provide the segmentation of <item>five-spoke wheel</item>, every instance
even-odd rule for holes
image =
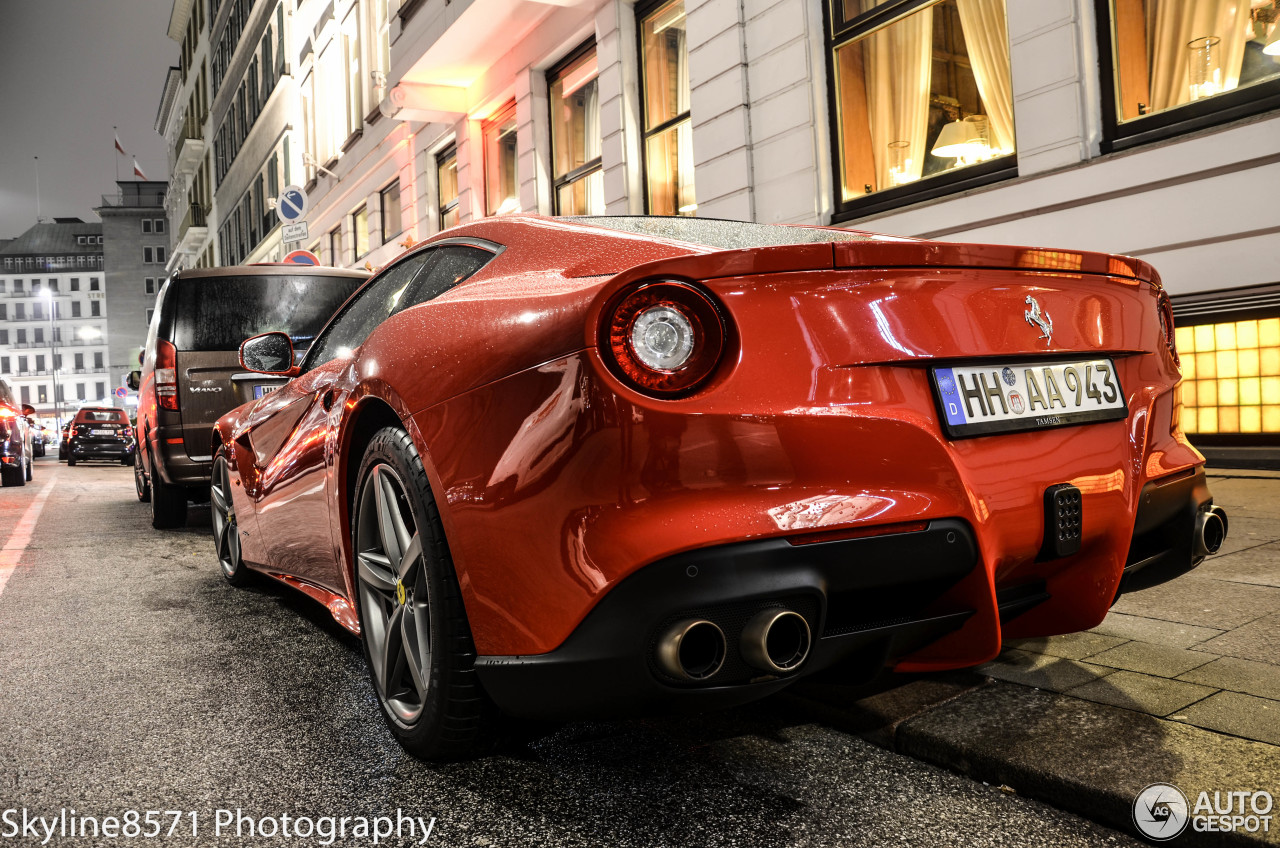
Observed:
[[[400,721],[409,726],[419,718],[430,683],[428,673],[431,658],[430,593],[425,578],[421,538],[406,495],[404,483],[389,464],[374,465],[362,486],[356,525],[356,565],[364,616],[364,636],[369,642],[369,655],[376,686],[386,705]]]
[[[139,502],[149,502],[151,495],[150,485],[145,473],[141,451],[136,451],[133,460],[135,489]]]
[[[387,427],[374,434],[363,455],[351,514],[357,607],[373,684],[389,727],[409,752],[425,759],[455,758],[473,753],[491,739],[494,709],[476,679],[474,646],[444,533],[421,459],[409,435],[401,428]]]
[[[218,560],[224,577],[233,585],[243,585],[250,577],[249,571],[242,561],[239,534],[231,488],[229,464],[224,453],[219,452],[213,464],[210,494],[213,532]]]

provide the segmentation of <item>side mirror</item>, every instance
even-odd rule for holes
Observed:
[[[24,404],[21,408],[23,415],[27,417],[32,417],[36,415],[36,410],[33,405],[28,404]]]
[[[127,376],[125,383],[128,388],[135,391],[139,389],[141,381],[141,372],[138,370],[132,370]]]
[[[269,332],[252,337],[242,342],[239,352],[240,366],[251,372],[290,377],[296,376],[301,371],[293,363],[293,345],[288,335],[282,332]]]

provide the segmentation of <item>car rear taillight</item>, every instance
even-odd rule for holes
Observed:
[[[645,393],[661,397],[673,397],[689,393],[705,383],[720,363],[725,346],[726,326],[720,310],[710,296],[684,282],[664,281],[645,284],[622,295],[606,310],[602,328],[601,349],[606,362],[619,376]]]
[[[1177,349],[1174,319],[1170,297],[1163,291],[1158,294],[1158,311],[1162,336],[1164,341],[1174,360],[1175,364],[1180,364],[1180,359]]]
[[[9,419],[18,417],[18,413],[17,410],[7,406],[0,405],[0,419]]]
[[[179,411],[178,391],[176,373],[176,350],[173,344],[164,340],[158,340],[157,345],[154,374],[156,402],[160,408],[175,411]]]

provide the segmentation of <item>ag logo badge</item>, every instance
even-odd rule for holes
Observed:
[[[1141,834],[1154,841],[1167,841],[1180,835],[1188,824],[1190,811],[1186,796],[1174,785],[1162,783],[1146,786],[1138,795],[1133,804],[1132,817],[1135,825]]]

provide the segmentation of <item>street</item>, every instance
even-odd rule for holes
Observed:
[[[693,717],[566,725],[530,741],[509,741],[495,754],[459,764],[428,765],[406,757],[381,722],[358,642],[335,625],[323,607],[265,580],[251,590],[234,590],[221,578],[212,552],[208,508],[195,507],[186,529],[157,533],[134,495],[131,469],[105,464],[66,466],[49,457],[36,462],[34,483],[0,492],[0,582],[9,562],[17,565],[0,589],[0,741],[0,838],[23,816],[97,818],[167,810],[158,844],[257,845],[279,843],[285,815],[296,844],[370,845],[375,837],[352,834],[362,818],[376,834],[379,817],[431,820],[429,845],[593,846],[1138,845],[1133,838],[1050,806],[886,750],[827,723],[800,698],[784,696],[730,712]],[[64,836],[55,828],[50,845],[120,844],[131,840]],[[416,844],[423,831],[404,831],[377,844]],[[4,844],[41,844],[46,831],[3,839]],[[22,517],[41,510],[24,551]]]

